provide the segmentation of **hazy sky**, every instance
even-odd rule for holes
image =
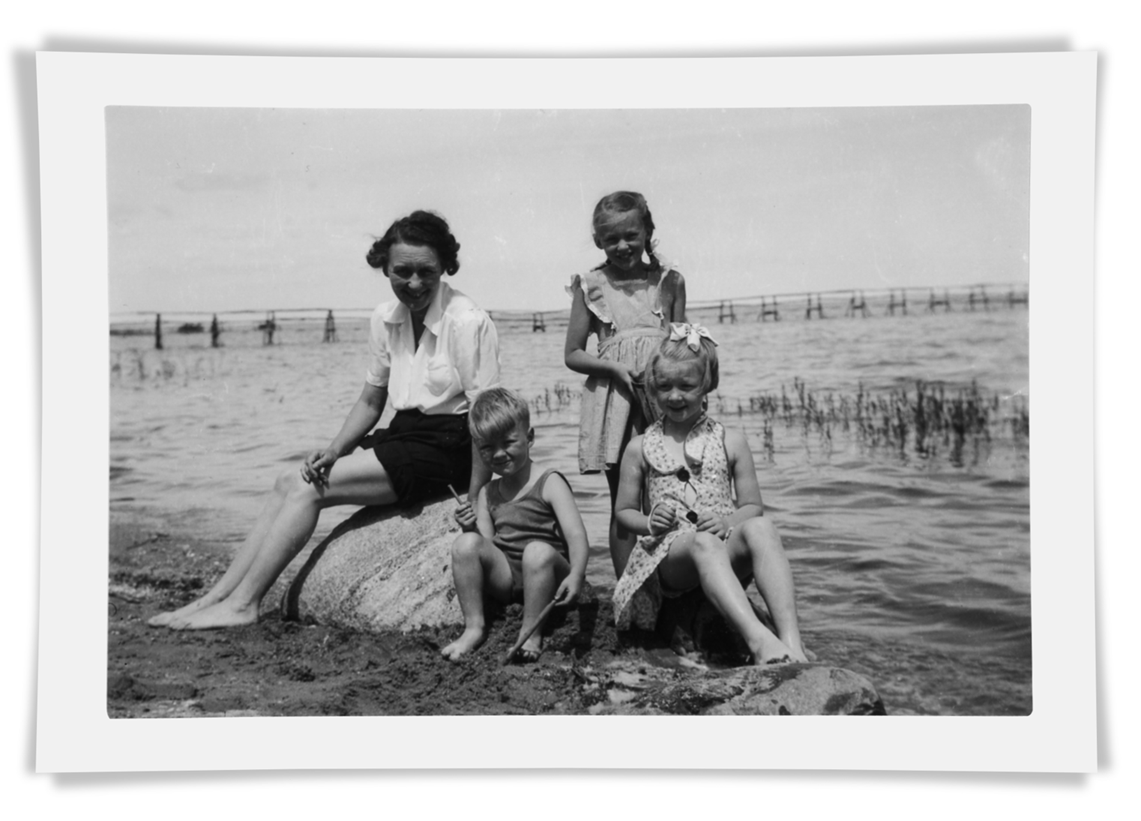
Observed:
[[[364,261],[369,245],[393,220],[419,207],[436,210],[448,219],[461,245],[461,269],[452,282],[487,309],[557,309],[569,305],[563,289],[570,277],[603,259],[590,238],[590,213],[601,195],[622,188],[643,192],[653,213],[661,252],[686,275],[691,300],[837,289],[1028,281],[1030,108],[1025,105],[909,108],[445,111],[154,108],[107,108],[111,311],[208,311],[237,309],[368,308],[391,295],[384,278]]]

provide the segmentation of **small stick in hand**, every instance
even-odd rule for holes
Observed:
[[[457,503],[462,505],[464,502],[451,484],[446,485]]]

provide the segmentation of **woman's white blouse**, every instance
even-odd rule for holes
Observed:
[[[496,329],[489,316],[469,298],[441,281],[425,318],[425,327],[418,349],[415,343],[411,313],[404,304],[396,300],[379,304],[370,319],[370,351],[372,358],[365,380],[373,386],[388,388],[389,402],[396,411],[415,409],[429,415],[466,413],[476,394],[482,390],[500,385],[499,349]]]

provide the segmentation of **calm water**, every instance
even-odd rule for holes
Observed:
[[[1029,479],[1029,446],[999,423],[991,426],[989,438],[969,436],[959,452],[941,442],[922,456],[912,445],[876,445],[835,423],[828,432],[784,420],[750,412],[750,400],[765,394],[795,396],[794,378],[821,400],[906,389],[914,397],[916,379],[942,383],[950,394],[975,382],[989,399],[998,395],[992,416],[1003,419],[1028,399],[1027,312],[1003,309],[989,312],[711,325],[721,356],[721,387],[710,408],[723,422],[743,428],[752,444],[767,511],[780,527],[796,578],[800,616],[807,638],[821,659],[865,673],[877,684],[893,714],[1027,714],[1031,711]],[[364,325],[340,323],[338,344],[320,344],[321,323],[285,324],[271,348],[252,330],[226,332],[221,349],[210,349],[208,335],[164,335],[165,351],[153,351],[151,337],[110,338],[111,505],[161,511],[175,527],[189,527],[206,540],[237,543],[256,516],[275,474],[333,437],[360,390],[367,359]],[[501,330],[504,382],[543,404],[535,416],[537,459],[552,462],[571,478],[592,541],[589,581],[610,588],[614,581],[605,542],[609,502],[604,478],[576,475],[578,377],[562,366],[562,331],[553,327],[547,334]],[[317,538],[353,511],[327,511]],[[560,387],[571,389],[572,401],[559,402]]]

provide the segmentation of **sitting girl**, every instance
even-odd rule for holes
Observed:
[[[792,573],[776,530],[764,514],[752,455],[742,431],[729,431],[705,414],[706,396],[718,387],[717,347],[705,327],[673,323],[669,335],[650,358],[646,374],[647,387],[663,416],[630,443],[623,457],[615,515],[623,527],[642,535],[614,591],[615,620],[621,630],[633,625],[652,630],[662,596],[676,596],[698,587],[746,642],[756,665],[807,660],[799,634]],[[775,636],[758,618],[744,591],[751,574],[777,626]],[[643,493],[649,493],[649,514],[642,513]]]
[[[440,652],[453,661],[481,645],[486,637],[484,606],[485,594],[506,604],[521,594],[524,608],[520,637],[530,636],[517,653],[523,662],[537,661],[542,649],[541,630],[534,629],[548,604],[568,605],[576,599],[583,584],[588,556],[587,536],[569,484],[561,474],[532,462],[530,455],[534,435],[527,404],[516,394],[501,387],[483,391],[472,404],[468,423],[481,463],[498,476],[477,493],[476,506],[462,503],[455,516],[465,531],[457,538],[452,551],[453,577],[466,628],[461,636]]]

